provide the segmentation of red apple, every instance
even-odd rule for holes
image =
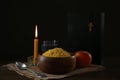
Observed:
[[[92,56],[91,55],[88,51],[77,51],[75,52],[76,62],[76,66],[79,67],[85,67],[91,64],[92,60]]]

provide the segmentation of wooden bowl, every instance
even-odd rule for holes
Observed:
[[[76,60],[75,56],[61,58],[47,57],[43,56],[39,56],[38,59],[38,66],[40,70],[46,73],[55,74],[64,74],[70,72],[74,70],[76,66]]]

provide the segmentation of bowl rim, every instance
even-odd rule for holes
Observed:
[[[49,57],[41,55],[37,58],[42,57],[52,59],[61,59],[72,58],[77,58],[73,55],[68,57]]]

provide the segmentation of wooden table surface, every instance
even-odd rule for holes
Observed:
[[[113,61],[113,59],[112,59],[107,62],[109,63],[106,63],[106,70],[97,72],[91,72],[77,75],[69,77],[67,77],[59,80],[120,80],[120,65],[118,61],[117,63],[118,59],[117,61]],[[34,80],[32,79],[28,79],[27,77],[21,76],[15,72],[13,71],[11,71],[4,67],[2,67],[2,65],[10,63],[8,62],[1,61],[0,64],[0,80]],[[110,65],[108,64],[113,63]]]

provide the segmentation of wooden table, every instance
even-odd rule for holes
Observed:
[[[103,71],[97,72],[92,72],[88,73],[80,74],[73,76],[61,79],[59,80],[120,80],[120,64],[113,64],[110,66],[111,65],[106,65],[106,67],[107,69]],[[21,76],[15,72],[14,71],[10,71],[6,68],[4,67],[0,67],[0,80],[33,80],[31,79],[26,78],[28,77]],[[0,61],[0,65],[3,65],[9,63],[7,62],[2,61],[1,63]]]

